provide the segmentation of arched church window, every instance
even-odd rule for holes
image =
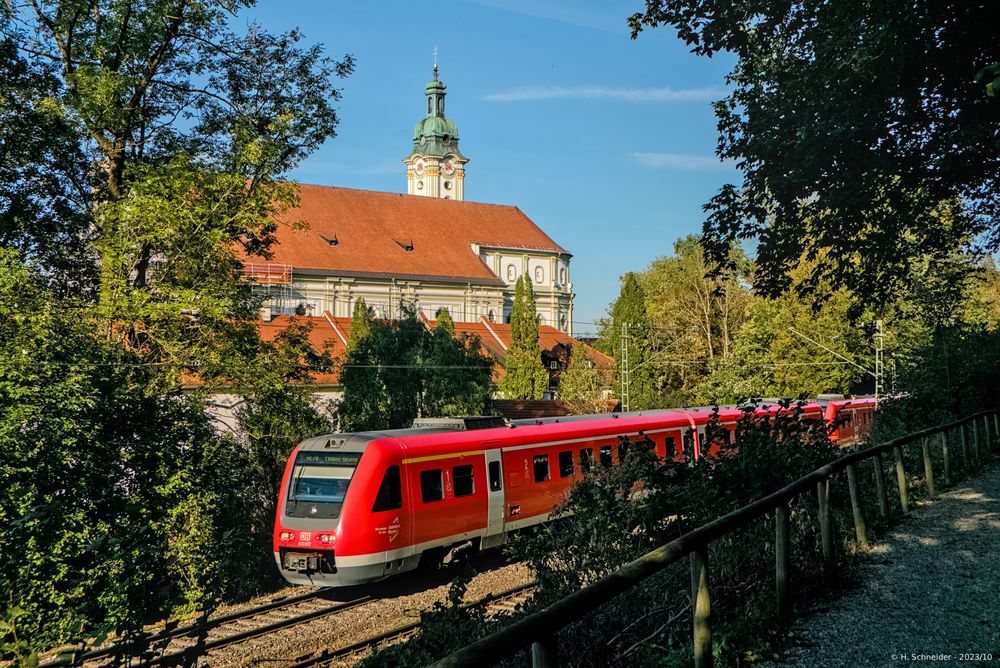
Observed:
[[[450,190],[452,187],[452,183],[449,181],[445,181],[444,184],[444,188]]]
[[[507,268],[507,277],[508,281],[513,281],[516,276],[516,268],[513,264],[509,264]]]
[[[433,110],[432,105],[432,100],[429,96],[427,99],[427,114],[429,115],[431,114]]]
[[[490,322],[494,322],[496,321],[495,316],[495,311],[491,309],[488,313],[488,318]]]
[[[560,272],[560,281],[561,285],[566,283],[566,269],[561,267]]]
[[[544,279],[544,271],[542,267],[536,267],[534,272],[534,276],[535,282],[541,284]]]
[[[442,97],[438,99],[438,110],[439,114],[443,116],[444,114],[444,98]]]
[[[423,181],[418,181],[417,184],[417,188],[418,190],[422,190],[424,185]]]
[[[567,316],[565,313],[561,313],[563,314],[560,314],[560,329],[565,330],[567,326]]]

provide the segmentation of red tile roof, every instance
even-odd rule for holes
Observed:
[[[511,342],[511,325],[491,322],[484,318],[475,323],[455,323],[456,333],[474,333],[478,335],[487,349],[502,361]],[[583,345],[588,357],[598,368],[609,369],[614,367],[614,359],[590,346],[577,341],[567,334],[549,325],[539,325],[539,345],[542,350],[552,350],[558,345],[570,347],[577,345]]]
[[[516,207],[316,185],[300,184],[300,205],[278,217],[277,243],[272,247],[273,256],[268,262],[291,265],[298,271],[360,276],[457,280],[498,285],[503,284],[472,250],[471,245],[482,239],[491,247],[532,249],[567,253]],[[302,221],[308,229],[300,229]]]
[[[346,345],[350,335],[351,318],[336,318],[325,313],[321,316],[296,316],[280,315],[275,317],[269,322],[260,322],[259,329],[261,337],[264,341],[272,341],[293,323],[305,324],[310,323],[312,327],[309,333],[309,342],[317,352],[327,351],[334,360],[346,353]],[[339,385],[339,374],[334,370],[328,373],[314,373],[309,383],[319,385]]]
[[[335,361],[346,354],[352,319],[345,317],[333,317],[328,312],[318,316],[296,316],[282,315],[276,316],[269,322],[259,322],[261,339],[271,342],[293,323],[310,324],[309,340],[314,349],[320,352],[326,350]],[[496,360],[493,376],[494,381],[499,381],[504,376],[503,363],[510,343],[511,329],[510,324],[496,324],[482,318],[477,322],[472,323],[454,322],[457,337],[477,335],[485,352]],[[539,341],[541,349],[550,351],[558,345],[570,346],[575,344],[584,345],[586,353],[598,368],[607,369],[613,368],[613,359],[591,347],[576,341],[568,335],[550,326],[540,325],[539,330]],[[321,386],[339,386],[339,374],[336,368],[328,373],[313,374],[309,383]],[[201,384],[197,377],[185,378],[185,385],[197,386]],[[420,318],[428,328],[436,324],[425,318]]]

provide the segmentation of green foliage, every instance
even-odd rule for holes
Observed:
[[[877,308],[893,301],[909,275],[911,261],[922,256],[944,257],[982,232],[995,250],[1000,234],[998,226],[1000,145],[994,139],[1000,107],[983,85],[1000,56],[998,41],[982,26],[996,23],[989,3],[918,1],[904,8],[858,0],[833,3],[731,2],[722,12],[714,0],[648,0],[644,12],[631,16],[632,36],[649,27],[670,26],[699,56],[728,51],[737,58],[729,75],[730,93],[715,105],[719,132],[719,156],[739,164],[743,182],[724,185],[708,203],[705,230],[711,262],[725,264],[733,239],[759,238],[754,284],[756,292],[777,298],[790,284],[788,273],[803,254],[818,261],[810,278],[849,288],[860,304]],[[962,202],[947,211],[941,203]]]
[[[849,315],[853,300],[847,290],[826,290],[821,292],[823,303],[819,310],[792,289],[776,299],[757,298],[751,301],[746,312],[746,318],[735,339],[731,355],[713,366],[712,372],[699,389],[699,394],[707,401],[726,403],[757,397],[812,397],[824,393],[850,393],[855,384],[865,378],[865,372],[806,339],[803,335],[865,367],[872,367],[872,341],[865,330],[853,323]]]
[[[465,415],[482,415],[491,413],[491,399],[495,388],[492,381],[493,359],[485,354],[477,336],[456,338],[454,324],[447,309],[442,309],[437,318],[435,328],[428,333],[424,345],[424,359],[428,370],[424,375],[424,386],[421,397],[421,413],[430,416]]]
[[[70,122],[60,111],[52,97],[58,90],[57,80],[42,64],[21,58],[13,39],[4,38],[0,40],[0,143],[3,149],[0,165],[0,246],[18,249],[22,259],[44,268],[53,276],[52,284],[71,294],[84,295],[91,289],[94,276],[93,255],[87,247],[89,216],[89,181],[86,174],[84,157]],[[0,32],[7,33],[10,19],[0,11]]]
[[[298,31],[276,36],[254,26],[241,35],[232,30],[234,13],[254,2],[39,0],[16,10],[0,9],[0,145],[0,242],[15,249],[0,256],[0,599],[19,611],[16,643],[32,648],[114,631],[133,633],[153,617],[247,596],[274,583],[269,541],[277,471],[294,442],[331,426],[300,385],[315,372],[330,370],[329,356],[309,346],[307,327],[292,326],[274,343],[261,342],[255,324],[258,301],[239,279],[243,257],[266,254],[275,229],[274,216],[296,203],[296,188],[281,178],[315,147],[335,134],[338,92],[331,84],[353,70],[353,59],[329,60],[319,46],[303,46]],[[218,434],[204,407],[207,388],[182,394],[178,386],[195,374],[200,382],[240,388],[247,396],[239,412],[243,440]]]
[[[0,453],[0,552],[0,598],[27,612],[18,622],[20,638],[33,648],[115,631],[133,633],[150,618],[174,607],[203,606],[222,596],[244,595],[261,584],[249,576],[255,560],[246,558],[254,502],[246,492],[250,473],[241,446],[215,432],[199,401],[181,394],[151,392],[157,368],[143,365],[132,355],[98,340],[90,323],[52,299],[38,276],[17,263],[13,251],[0,253]]]
[[[325,57],[320,46],[301,48],[297,31],[275,36],[254,26],[243,36],[230,30],[232,13],[254,3],[157,0],[139,4],[102,0],[83,5],[76,0],[44,0],[6,17],[8,40],[36,59],[38,71],[48,77],[39,85],[26,86],[25,107],[45,110],[55,138],[63,129],[72,148],[85,143],[91,147],[83,162],[74,154],[64,167],[89,176],[73,185],[82,193],[94,250],[100,254],[99,313],[108,334],[146,360],[197,366],[202,374],[240,377],[241,359],[229,349],[234,340],[246,340],[247,331],[233,332],[234,322],[255,313],[257,302],[240,282],[237,252],[249,255],[265,253],[273,240],[274,216],[296,202],[295,188],[279,178],[334,132],[337,121],[333,105],[340,95],[330,84],[353,71],[350,55],[337,62]],[[55,166],[35,157],[35,168],[54,182],[61,176]],[[24,207],[30,225],[47,211]]]
[[[357,343],[371,334],[372,326],[372,315],[363,297],[359,297],[355,303],[353,309],[350,336],[348,343],[348,349],[353,350],[357,345]]]
[[[692,235],[675,241],[673,255],[658,258],[638,276],[646,297],[649,322],[655,324],[650,333],[651,345],[656,352],[656,382],[662,405],[678,405],[705,402],[699,387],[714,367],[727,361],[733,353],[734,341],[743,322],[751,295],[745,284],[750,264],[745,254],[736,245],[730,250],[734,270],[722,276],[712,276],[699,237]]]
[[[358,431],[408,427],[417,415],[480,414],[487,412],[489,399],[492,394],[492,360],[483,353],[477,338],[456,339],[447,319],[441,319],[440,327],[428,331],[411,309],[403,318],[393,321],[377,320],[371,322],[369,334],[356,339],[352,322],[352,344],[342,364],[340,378],[345,392],[338,409],[341,430]]]
[[[559,384],[559,397],[565,404],[569,405],[574,414],[585,414],[601,412],[604,408],[603,402],[610,379],[588,358],[586,350],[583,344],[576,344],[572,349],[568,366],[560,375]]]
[[[516,282],[510,322],[511,326],[511,344],[504,361],[505,376],[500,383],[500,390],[507,399],[541,399],[548,388],[548,375],[541,361],[540,350],[538,342],[538,323],[533,290],[530,278],[523,274]]]
[[[660,404],[655,392],[654,381],[655,376],[652,333],[648,311],[646,294],[634,273],[629,272],[621,280],[622,286],[618,297],[610,309],[610,322],[603,323],[598,348],[615,359],[616,365],[615,392],[620,394],[622,371],[622,326],[627,325],[627,352],[629,371],[629,410],[639,410]]]

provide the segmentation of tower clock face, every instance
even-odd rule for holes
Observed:
[[[443,169],[445,173],[449,175],[454,173],[455,167],[451,160],[446,160],[443,164]]]
[[[422,160],[418,160],[415,165],[415,171],[418,175],[423,174],[424,170],[424,164]]]

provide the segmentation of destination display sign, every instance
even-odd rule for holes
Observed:
[[[297,454],[296,461],[296,465],[346,466],[355,467],[363,453],[350,453],[340,452],[340,453],[316,451],[304,451]]]

